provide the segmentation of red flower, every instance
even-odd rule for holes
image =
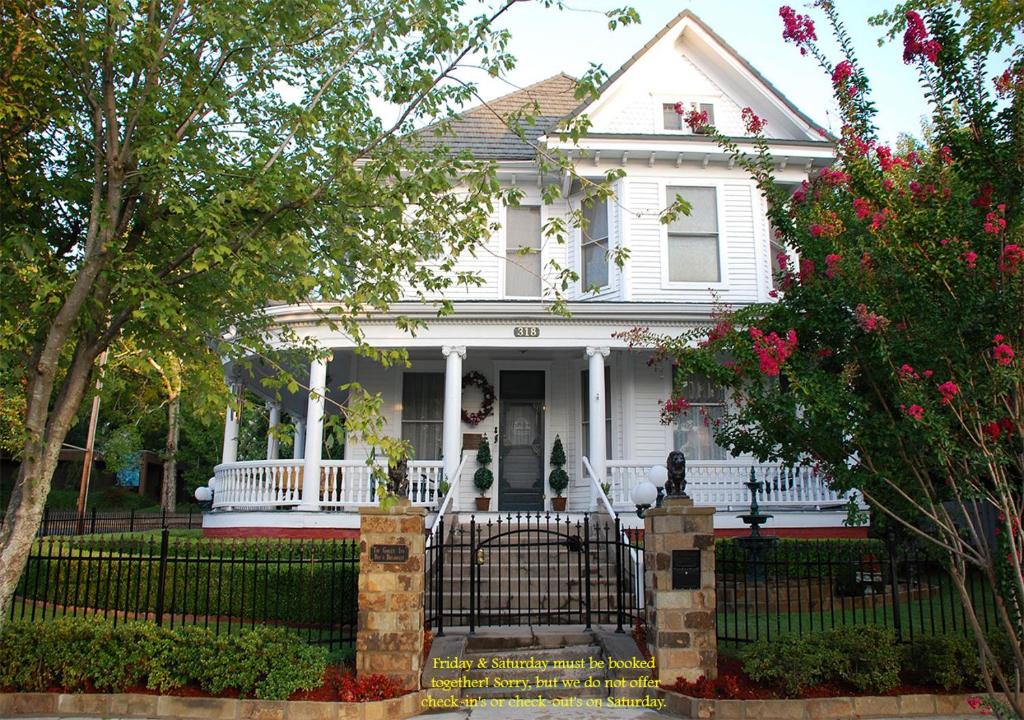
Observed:
[[[905,63],[910,63],[916,58],[922,56],[932,63],[936,63],[938,55],[941,50],[941,44],[933,39],[928,39],[928,32],[922,19],[918,13],[914,11],[906,12],[907,26],[904,36],[904,52],[903,59]]]
[[[1024,262],[1024,250],[1019,246],[1015,244],[1010,244],[1005,246],[1001,254],[999,264],[999,268],[1001,272],[1012,274],[1016,272]]]
[[[1000,366],[1008,366],[1012,364],[1015,354],[1011,346],[1005,342],[1002,335],[996,335],[993,340],[994,346],[992,351],[994,358]]]
[[[1008,417],[1004,417],[999,420],[998,423],[1000,427],[1003,431],[1008,433],[1012,431],[1014,426],[1012,420]]]
[[[908,379],[906,380],[915,379],[913,380],[920,379],[920,376],[917,374],[912,366],[906,363],[904,363],[899,370],[899,374],[902,379]]]
[[[797,347],[797,338],[795,330],[790,328],[785,339],[780,338],[777,333],[773,332],[766,334],[754,326],[748,331],[754,342],[754,350],[759,360],[759,365],[761,372],[770,377],[778,376],[782,365]]]
[[[939,157],[940,161],[944,164],[949,164],[953,162],[952,151],[948,145],[943,145],[939,151]]]
[[[825,275],[830,279],[834,278],[838,271],[837,266],[841,260],[841,256],[837,254],[832,253],[827,255],[825,259],[826,267]]]
[[[881,315],[868,311],[866,305],[862,303],[855,308],[855,315],[859,326],[864,332],[869,333],[884,330],[889,323],[888,319]]]
[[[920,421],[924,416],[924,408],[921,406],[916,404],[912,404],[906,408],[901,407],[910,418]]]
[[[756,135],[761,133],[766,125],[766,121],[758,116],[750,107],[744,107],[741,112],[741,117],[745,125],[747,132],[751,135]]]
[[[1007,225],[1006,221],[1003,215],[1005,208],[1005,204],[1001,204],[993,211],[989,212],[986,216],[983,228],[986,233],[997,235],[1004,231]]]
[[[985,184],[979,188],[979,194],[970,201],[970,206],[978,208],[987,208],[991,206],[992,197],[991,199],[993,187],[989,184]]]
[[[843,85],[854,73],[854,69],[852,65],[847,59],[837,64],[832,73],[832,81],[834,86],[839,87]]]
[[[890,209],[884,207],[882,211],[874,214],[870,227],[873,232],[884,228],[890,216]]]
[[[999,439],[1001,432],[998,422],[993,421],[985,424],[982,427],[982,432],[988,436],[994,441]]]
[[[858,218],[863,220],[870,216],[873,212],[870,202],[867,199],[860,197],[853,199],[853,207]]]
[[[801,258],[799,265],[799,276],[801,283],[805,283],[813,277],[816,267],[814,261],[808,258]]]
[[[800,52],[805,55],[807,51],[806,46],[817,39],[813,22],[808,16],[798,14],[790,7],[784,6],[779,9],[779,14],[784,24],[783,39],[792,42],[800,48]]]
[[[962,254],[961,257],[964,261],[966,263],[967,267],[972,269],[976,267],[976,261],[978,256],[976,252],[972,251],[967,251]]]
[[[699,132],[708,126],[710,121],[706,111],[692,110],[685,115],[685,122],[692,132]]]
[[[950,380],[943,383],[938,386],[937,389],[941,396],[941,402],[944,404],[949,404],[952,400],[960,391],[958,385],[954,382]]]
[[[934,371],[930,370],[925,370],[922,375],[926,378],[930,378],[934,375]]]

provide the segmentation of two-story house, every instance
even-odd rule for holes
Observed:
[[[521,186],[524,196],[519,206],[496,209],[499,227],[483,250],[461,259],[460,269],[477,271],[486,284],[450,291],[456,312],[439,319],[433,306],[408,301],[362,323],[367,341],[377,347],[407,347],[412,366],[386,368],[353,352],[353,342],[319,322],[309,307],[271,307],[272,317],[334,352],[329,362],[312,362],[309,386],[320,389],[355,382],[380,395],[389,432],[412,443],[409,475],[414,503],[456,514],[474,511],[477,493],[472,481],[480,437],[490,440],[495,482],[488,494],[491,511],[548,511],[554,494],[547,482],[552,445],[560,438],[568,460],[567,512],[619,512],[624,522],[638,523],[631,492],[675,448],[686,453],[689,490],[698,503],[717,505],[716,528],[741,532],[737,516],[751,501],[745,483],[752,465],[767,485],[761,501],[776,517],[769,527],[841,533],[844,501],[807,467],[782,469],[732,457],[714,442],[709,422],[726,407],[723,390],[695,377],[686,394],[694,409],[679,423],[662,424],[660,403],[671,395],[671,367],[648,363],[652,351],[630,350],[619,334],[639,326],[671,335],[708,323],[716,302],[735,306],[769,301],[775,253],[763,199],[751,179],[708,136],[690,131],[674,108],[676,102],[707,112],[714,125],[752,150],[740,113],[747,106],[765,119],[780,182],[795,186],[834,160],[833,146],[818,127],[691,12],[684,10],[609,78],[595,101],[578,102],[573,78],[560,73],[460,115],[445,142],[497,162],[501,182]],[[370,447],[350,441],[341,459],[326,459],[321,452],[325,403],[317,393],[288,393],[268,406],[272,426],[286,414],[297,428],[294,458],[280,459],[272,437],[265,458],[238,458],[238,417],[228,411],[222,462],[213,471],[213,509],[203,523],[209,534],[251,532],[316,535],[358,527],[358,506],[376,503]],[[589,223],[563,244],[544,240],[542,228],[548,220],[580,207],[579,184],[539,170],[538,151],[556,147],[573,159],[581,178],[621,167],[614,198],[583,207]],[[568,293],[569,316],[552,314],[544,280],[552,261],[575,270],[581,280]],[[536,104],[540,117],[524,142],[498,117]],[[591,129],[579,144],[558,141],[557,123],[582,114],[589,116]],[[665,225],[660,218],[678,193],[692,205],[692,213]],[[396,315],[424,318],[428,328],[412,336],[394,327]],[[545,183],[563,183],[562,199],[547,205],[540,200]],[[257,381],[226,370],[235,386],[266,394]],[[629,250],[621,268],[608,258],[617,247]]]

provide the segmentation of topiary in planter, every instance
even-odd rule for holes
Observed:
[[[557,467],[549,474],[549,483],[553,491],[560,497],[569,484],[569,477],[564,468]]]
[[[492,462],[492,458],[487,437],[483,436],[477,454],[477,461],[480,466],[474,474],[474,485],[480,493],[482,495],[490,489],[493,483],[493,474],[487,466]]]

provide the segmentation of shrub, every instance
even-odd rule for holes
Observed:
[[[946,690],[973,689],[978,686],[980,679],[980,671],[976,643],[962,636],[939,636],[919,639],[904,649],[904,663],[909,679],[918,684],[929,686],[940,687]]]
[[[872,626],[844,626],[824,634],[823,641],[836,651],[838,660],[833,668],[835,679],[842,681],[861,691],[879,693],[895,688],[900,684],[900,652],[892,632],[886,629]]]
[[[141,685],[164,692],[181,686],[197,686],[216,695],[230,689],[245,697],[283,700],[296,691],[312,689],[320,684],[326,664],[327,650],[305,644],[302,640],[282,628],[260,627],[229,636],[216,636],[206,628],[188,627],[170,630],[137,621],[115,627],[104,620],[65,617],[50,623],[9,622],[0,633],[0,687],[23,691],[39,691],[57,688],[73,691],[89,686],[117,692]]]

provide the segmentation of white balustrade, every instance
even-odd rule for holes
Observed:
[[[766,507],[819,507],[844,504],[847,500],[845,495],[834,490],[808,466],[786,467],[776,464],[754,463],[755,478],[765,484],[758,496],[759,504]],[[749,479],[751,467],[749,463],[720,461],[716,462],[687,462],[687,494],[693,498],[696,504],[734,510],[746,508],[750,503],[750,494],[745,484]],[[632,508],[631,491],[636,484],[646,479],[649,465],[626,460],[611,460],[607,463],[610,486],[609,497],[616,508]]]
[[[234,462],[218,465],[214,471],[216,489],[213,499],[213,509],[270,509],[295,507],[300,504],[303,479],[303,459],[283,459],[275,460]],[[364,460],[322,460],[318,507],[334,509],[375,505],[380,501],[375,490],[377,483],[374,471],[379,467],[378,476],[386,476],[386,461],[381,460],[370,466]],[[437,501],[439,481],[443,473],[441,461],[415,461],[408,462],[409,496],[412,504],[418,506],[433,506]]]

